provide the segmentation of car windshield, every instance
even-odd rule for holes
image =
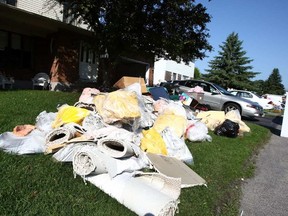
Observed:
[[[222,87],[216,84],[213,85],[223,94],[225,95],[236,96],[232,94],[226,90]]]
[[[255,96],[258,96],[256,97],[261,98],[261,96],[254,92],[253,92]]]

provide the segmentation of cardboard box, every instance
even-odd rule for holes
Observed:
[[[135,77],[123,76],[121,79],[116,82],[116,83],[112,86],[117,87],[121,89],[126,87],[132,84],[136,83],[140,83],[141,87],[141,92],[143,93],[147,93],[146,83],[145,85],[145,83],[144,78],[139,77]]]

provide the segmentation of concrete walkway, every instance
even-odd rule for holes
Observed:
[[[240,215],[245,216],[288,216],[288,138],[280,137],[278,133],[274,133],[273,134],[270,140],[260,152],[256,160],[256,167],[255,175],[253,178],[245,180],[242,187],[242,195],[240,211]]]

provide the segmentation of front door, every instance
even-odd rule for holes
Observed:
[[[91,48],[88,43],[82,42],[81,43],[80,48],[79,75],[81,81],[86,82],[95,82],[97,81],[98,73],[98,68],[99,62],[96,56],[96,52],[93,50]]]

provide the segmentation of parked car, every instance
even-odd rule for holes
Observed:
[[[264,108],[262,109],[273,109],[274,107],[273,102],[271,100],[263,98],[255,93],[251,92],[252,91],[240,90],[231,90],[230,93],[238,97],[244,98],[250,100],[259,104]]]
[[[201,80],[177,80],[172,83],[178,86],[179,90],[187,94],[191,97],[194,97],[192,93],[190,92],[191,88],[195,88],[197,86],[201,87],[204,91],[204,95],[201,103],[208,105],[210,109],[214,110],[223,111],[226,113],[231,110],[238,110],[241,116],[253,117],[258,116],[263,116],[263,107],[256,103],[246,99],[234,96],[222,87],[216,84],[209,82]]]

